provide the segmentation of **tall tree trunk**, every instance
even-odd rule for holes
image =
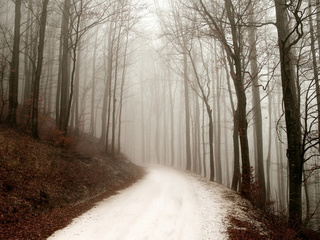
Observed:
[[[112,121],[112,127],[111,146],[111,152],[114,152],[115,150],[115,140],[116,122],[116,100],[117,102],[116,96],[118,80],[119,59],[119,55],[121,38],[121,32],[122,26],[120,23],[117,39],[116,49],[115,58],[115,70],[114,79],[113,94]]]
[[[190,116],[189,97],[188,77],[188,69],[187,56],[187,52],[183,53],[184,69],[183,75],[184,77],[184,94],[185,100],[184,98],[185,106],[185,111],[186,133],[186,140],[185,138],[186,144],[186,163],[187,161],[186,169],[187,171],[191,171],[191,156],[190,141],[191,143],[190,134]]]
[[[215,39],[214,44],[214,49],[216,53],[214,57],[214,60],[215,64],[212,69],[215,69],[216,84],[215,88],[213,87],[212,91],[214,92],[215,90],[216,94],[216,98],[214,98],[214,103],[213,103],[216,107],[215,116],[216,114],[215,121],[216,119],[215,130],[215,152],[216,172],[216,181],[221,184],[222,182],[222,176],[221,155],[221,105],[220,107],[221,101],[221,87],[220,89],[221,80],[219,75],[219,71],[217,55],[217,43]]]
[[[195,120],[196,126],[196,132],[195,137],[196,141],[195,145],[197,146],[196,149],[196,157],[195,157],[198,168],[197,166],[197,172],[200,176],[202,170],[201,163],[201,140],[200,133],[201,135],[200,117],[201,117],[200,112],[200,106],[199,99],[197,96],[196,107],[196,112],[195,110],[196,118],[196,122]]]
[[[105,148],[107,153],[109,150],[109,136],[110,124],[112,95],[112,82],[113,70],[114,50],[113,50],[115,38],[115,28],[112,22],[110,24],[110,32],[109,30],[110,37],[108,40],[108,69],[107,78],[108,90],[109,90],[108,94],[108,98],[107,117],[106,131],[105,140]]]
[[[66,116],[66,120],[64,123],[63,130],[64,134],[67,134],[70,117],[72,102],[74,102],[74,95],[76,90],[75,87],[78,83],[79,79],[77,79],[76,72],[76,67],[79,60],[78,59],[78,49],[80,48],[81,38],[81,24],[81,14],[77,13],[74,29],[74,36],[71,55],[72,55],[72,66],[71,77],[70,88],[70,92],[68,100],[67,111]],[[82,2],[80,2],[80,8],[82,12]],[[77,106],[78,103],[75,102],[75,106]]]
[[[173,167],[175,163],[175,136],[174,119],[174,106],[173,95],[172,90],[173,92],[172,86],[173,82],[171,78],[171,72],[169,67],[168,71],[169,87],[169,92],[170,110],[170,121],[171,137],[170,141],[171,151],[171,161],[170,166],[172,166]]]
[[[91,99],[90,118],[90,134],[93,136],[97,135],[96,134],[95,115],[95,111],[96,111],[95,106],[95,102],[96,78],[96,60],[97,56],[96,56],[98,45],[98,30],[95,34],[95,38],[93,56],[92,75],[91,94]]]
[[[163,155],[162,160],[163,158],[163,164],[166,165],[168,160],[167,155],[168,151],[167,146],[167,114],[166,109],[167,111],[167,107],[166,86],[167,81],[162,81],[162,92],[163,116],[163,134],[162,138],[163,142],[163,147],[162,152],[163,150]],[[162,76],[161,77],[162,79]]]
[[[204,101],[202,101],[202,139],[203,155],[202,159],[203,165],[203,172],[204,177],[207,177],[206,160],[206,149],[205,132],[205,108]]]
[[[238,130],[239,132],[239,127],[237,115],[238,115],[238,110],[235,110],[234,113],[234,117],[233,115],[234,121],[233,139],[234,151],[234,169],[233,173],[232,184],[231,188],[235,191],[237,191],[239,186],[240,186],[240,164],[239,160],[240,156],[239,141]]]
[[[309,0],[309,18],[310,32],[310,36],[311,44],[310,42],[311,48],[312,59],[313,69],[314,79],[316,87],[316,91],[317,95],[316,96],[317,101],[318,127],[317,133],[318,131],[318,137],[320,140],[320,95],[319,76],[319,72],[317,64],[316,48],[314,32],[314,25],[312,17],[311,0]],[[319,8],[320,4],[320,2],[318,5]],[[319,9],[318,11],[318,16],[319,14]]]
[[[200,119],[199,100],[199,98],[195,93],[194,96],[195,94],[194,99],[195,97],[194,104],[194,128],[193,135],[192,140],[193,138],[193,145],[192,143],[193,149],[193,169],[195,173],[199,174],[200,166],[199,167],[201,159],[199,157],[199,150],[200,152],[199,143],[199,137]]]
[[[250,182],[250,170],[249,151],[247,129],[248,124],[247,121],[246,105],[247,103],[243,79],[242,74],[241,51],[238,37],[239,37],[235,21],[234,14],[232,11],[232,4],[231,0],[226,0],[225,4],[228,18],[230,22],[231,26],[231,30],[234,52],[232,55],[232,62],[229,57],[229,63],[231,71],[231,74],[234,84],[238,101],[237,104],[237,119],[239,126],[239,133],[241,153],[242,167],[242,179],[240,191],[243,196],[250,199],[250,188],[249,190]],[[235,68],[235,73],[233,69],[233,68]]]
[[[20,33],[21,11],[21,0],[16,0],[15,3],[15,16],[14,35],[13,37],[14,39],[12,55],[12,60],[10,66],[9,90],[9,110],[8,115],[6,121],[10,126],[16,127],[17,125],[17,118],[18,98],[18,94],[19,72],[19,64],[20,42]]]
[[[110,53],[109,51],[109,46],[111,43],[111,23],[109,23],[110,25],[110,29],[107,42],[108,46],[108,47],[104,46],[104,52],[104,56],[108,56],[103,58],[104,80],[104,91],[102,99],[102,103],[101,120],[101,134],[99,142],[101,144],[105,144],[106,136],[107,108],[108,104],[109,84],[109,80],[108,76],[109,74],[108,67],[109,61],[108,61]],[[94,124],[96,124],[98,111],[96,111],[96,118]],[[97,108],[98,110],[99,103],[97,103]],[[92,94],[96,94],[93,91]],[[107,43],[105,41],[104,45]]]
[[[269,120],[268,139],[268,151],[266,161],[266,201],[270,201],[271,193],[271,183],[270,179],[271,175],[270,176],[271,164],[271,158],[272,140],[272,99],[272,95],[268,88],[269,93],[268,96],[268,116]],[[269,67],[268,70],[269,72]],[[280,190],[279,188],[278,191]]]
[[[62,39],[62,46],[61,69],[61,85],[60,90],[61,88],[60,99],[60,111],[59,118],[60,116],[59,125],[59,130],[63,131],[65,134],[67,131],[67,126],[68,103],[68,93],[70,76],[69,75],[69,64],[70,66],[69,59],[69,27],[70,9],[71,5],[70,0],[65,0],[64,5],[62,19],[62,28],[61,32],[62,36],[61,41]]]
[[[113,56],[113,24],[112,20],[109,24],[109,31],[107,32],[108,36],[107,41],[107,58],[108,59],[104,58],[104,67],[106,76],[106,80],[104,92],[102,114],[101,116],[102,122],[100,143],[104,143],[106,145],[104,150],[108,151],[108,145],[109,133],[107,129],[108,129],[109,125],[107,127],[107,119],[109,116],[110,102],[110,96],[112,81],[113,70],[112,72],[113,64],[112,65]]]
[[[63,26],[64,22],[62,19],[61,28],[60,42],[59,51],[59,61],[58,74],[57,83],[56,94],[55,109],[56,121],[56,125],[59,129],[60,123],[60,107],[61,93],[62,75],[62,65],[63,47]]]
[[[277,21],[276,25],[278,32],[278,41],[280,56],[282,89],[285,114],[287,141],[287,147],[288,145],[287,153],[289,172],[289,223],[293,226],[300,226],[302,222],[302,203],[301,199],[302,181],[302,171],[303,167],[301,139],[300,116],[300,112],[296,89],[294,79],[291,61],[292,57],[291,52],[291,47],[299,40],[298,38],[290,42],[289,35],[288,23],[287,8],[285,0],[275,0],[276,16]]]
[[[120,152],[121,148],[121,136],[122,118],[123,103],[124,93],[124,88],[126,80],[127,66],[127,56],[129,37],[129,32],[127,32],[126,36],[126,40],[124,54],[123,67],[122,76],[120,93],[119,114],[118,134],[118,152]],[[144,128],[143,130],[143,135],[144,133]],[[142,153],[145,154],[145,152]],[[143,137],[144,139],[144,136]]]
[[[278,172],[277,170],[278,189],[279,193],[280,205],[282,205],[284,209],[287,206],[286,195],[287,192],[285,187],[287,182],[285,181],[284,172],[284,166],[285,166],[283,157],[283,153],[282,144],[283,146],[282,139],[282,133],[283,132],[279,131],[279,135],[277,141],[275,141],[276,145],[277,159]],[[276,116],[280,116],[282,115],[282,111],[280,105],[277,105],[274,109],[274,115]],[[279,89],[277,96],[277,101],[275,102],[281,103],[282,99],[281,89]]]
[[[230,80],[230,76],[228,73],[227,67],[227,63],[225,57],[224,50],[223,53],[225,68],[226,73],[228,90],[230,102],[231,107],[233,115],[233,155],[234,153],[233,160],[233,166],[234,164],[233,173],[231,187],[234,191],[237,191],[239,186],[240,186],[240,159],[239,138],[239,125],[237,115],[238,117],[238,110],[236,109],[235,108],[233,100],[232,95]]]
[[[40,22],[40,32],[38,50],[38,57],[36,70],[35,75],[33,93],[33,101],[32,122],[32,134],[34,138],[38,139],[39,137],[38,127],[39,103],[39,96],[40,84],[41,74],[43,63],[43,55],[44,45],[46,25],[47,19],[47,11],[48,1],[50,0],[44,0]]]
[[[156,110],[157,112],[156,117],[157,115],[156,124],[155,140],[155,144],[156,158],[157,164],[161,164],[160,153],[160,128],[159,124],[160,126],[159,120],[160,122],[160,117],[161,117],[159,113],[160,112],[159,105],[157,105],[157,109]]]
[[[31,14],[32,16],[32,10],[30,9],[29,8],[28,13],[26,27],[25,43],[24,60],[24,73],[25,77],[24,88],[24,101],[23,103],[25,108],[29,108],[30,104],[31,92],[31,74],[32,64],[30,64],[29,56],[30,52],[30,47],[29,45],[32,40],[30,37],[30,34],[32,37],[32,32],[31,23],[32,19]]]
[[[316,33],[317,31],[316,37],[317,35],[318,49],[319,54],[318,58],[320,59],[320,11],[318,10],[316,14],[316,20],[317,26],[316,24],[317,29]],[[320,0],[316,0],[316,6],[319,6],[320,4]]]
[[[251,68],[252,90],[253,111],[254,125],[254,130],[256,142],[257,162],[257,180],[259,188],[261,192],[259,201],[260,207],[264,206],[266,198],[265,179],[264,171],[263,154],[263,143],[262,120],[262,116],[260,100],[260,93],[258,79],[258,67],[257,60],[256,37],[256,31],[255,27],[249,27],[248,31],[249,37],[249,42],[250,50],[249,59]],[[249,19],[248,19],[250,23],[254,23],[254,7],[252,2],[250,2],[249,7]]]
[[[193,69],[197,85],[197,88],[201,91],[198,94],[201,98],[205,104],[209,120],[209,139],[210,159],[210,181],[214,181],[215,175],[214,153],[214,122],[214,118],[211,107],[209,103],[209,96],[205,91],[201,83],[200,77],[197,70],[196,63],[189,51],[189,55]],[[206,86],[209,88],[209,74],[207,71],[207,80],[208,82]]]
[[[74,98],[73,102],[74,106],[74,119],[75,121],[74,132],[76,136],[79,136],[80,132],[80,119],[79,108],[79,104],[80,98],[79,100],[80,88],[80,78],[81,60],[81,48],[80,44],[82,43],[79,43],[78,54],[78,60],[76,64],[75,80],[74,91]]]
[[[212,111],[208,103],[205,103],[209,119],[209,140],[210,158],[209,156],[210,162],[210,181],[214,181],[215,174],[214,157],[213,134],[213,127],[214,129],[213,122]]]
[[[225,185],[230,188],[230,174],[229,157],[229,151],[228,138],[227,125],[226,127],[227,117],[227,111],[223,111],[224,119],[224,123],[225,125],[223,129],[224,129],[224,137],[225,141],[223,145],[224,145],[224,149],[225,155],[224,153],[225,171],[225,178],[226,180]],[[223,96],[223,106],[226,107],[226,96]],[[220,73],[223,75],[223,72]]]

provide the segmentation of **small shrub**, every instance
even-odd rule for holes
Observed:
[[[244,197],[248,200],[255,206],[260,208],[264,208],[265,207],[265,203],[264,201],[265,197],[265,193],[262,188],[260,183],[259,180],[256,179],[254,175],[254,169],[251,165],[249,175],[250,181],[249,186],[241,186],[242,190],[243,196]],[[244,177],[243,173],[241,176],[241,179],[245,178]]]
[[[248,219],[254,219],[250,222],[243,218],[240,219],[233,216],[229,216],[229,225],[227,229],[230,239],[267,239],[295,240],[299,240],[298,234],[295,230],[291,228],[287,222],[287,218],[283,212],[276,213],[273,209],[268,211],[255,211],[255,213],[248,213]]]
[[[54,146],[59,147],[66,149],[70,149],[74,148],[75,144],[75,139],[71,136],[66,135],[64,132],[56,128],[50,129],[47,133],[45,140],[53,144]]]

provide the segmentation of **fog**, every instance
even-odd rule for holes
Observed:
[[[29,116],[29,120],[19,119],[21,125],[31,128],[35,135],[34,125],[30,123],[31,111],[34,105],[36,70],[40,70],[39,95],[38,102],[39,124],[44,124],[49,119],[55,119],[57,128],[63,132],[95,137],[111,153],[121,152],[137,164],[156,163],[194,172],[240,192],[240,178],[247,173],[263,193],[263,202],[274,201],[277,209],[282,209],[289,214],[290,190],[289,165],[287,159],[290,149],[301,149],[300,193],[303,220],[316,211],[319,200],[319,104],[318,61],[320,40],[315,39],[318,30],[314,28],[319,6],[295,5],[303,16],[303,27],[290,8],[286,9],[288,20],[286,41],[291,41],[284,53],[289,53],[291,61],[286,67],[291,69],[285,74],[281,71],[285,57],[279,53],[280,35],[275,4],[256,1],[242,5],[238,2],[224,1],[189,1],[115,0],[107,1],[93,0],[69,1],[49,1],[46,22],[43,22],[44,10],[41,1],[22,1],[19,40],[14,42],[17,19],[16,4],[11,1],[0,2],[1,34],[1,118],[5,119],[7,107],[10,117],[15,94],[19,105],[20,116]],[[284,101],[287,87],[283,80],[288,72],[292,75],[293,98],[297,102],[292,102],[298,112],[296,119],[299,123],[299,144],[290,148],[287,136],[291,128],[287,128],[288,104]],[[17,95],[11,89],[12,76],[17,75]],[[44,35],[43,62],[39,56],[42,31]],[[319,214],[316,213],[311,222],[314,227],[319,223]],[[13,67],[15,50],[20,61]]]

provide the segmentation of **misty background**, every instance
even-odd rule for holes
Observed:
[[[10,1],[0,2],[0,48],[1,64],[0,93],[1,119],[31,130],[35,137],[39,137],[38,125],[57,129],[65,134],[85,135],[98,139],[108,152],[122,152],[137,164],[153,163],[172,166],[194,172],[240,192],[242,172],[246,171],[254,179],[264,202],[275,202],[275,207],[289,213],[289,168],[287,158],[288,145],[285,109],[281,69],[283,57],[279,51],[279,30],[276,26],[277,19],[275,3],[280,1],[191,1],[113,0],[108,1],[92,0]],[[319,1],[293,1],[285,10],[286,41],[290,43],[284,51],[290,55],[289,71],[292,75],[296,102],[292,103],[298,110],[299,132],[302,164],[301,173],[301,211],[303,219],[311,219],[308,224],[317,230],[319,226],[319,114],[319,68],[320,24]],[[9,87],[14,78],[18,88]],[[44,21],[44,6],[46,2],[46,21]],[[43,33],[43,45],[41,50],[41,37]],[[248,145],[246,150],[243,145],[246,140]],[[19,14],[16,6],[21,3]],[[21,17],[17,23],[17,13]],[[15,31],[18,24],[20,32]]]

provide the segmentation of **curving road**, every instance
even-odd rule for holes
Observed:
[[[163,167],[147,167],[148,173],[146,177],[131,187],[121,192],[117,195],[109,198],[101,202],[92,209],[75,220],[68,226],[52,235],[49,240],[67,240],[71,239],[80,240],[86,240],[90,239],[99,240],[177,240],[228,239],[225,223],[225,218],[228,212],[235,208],[234,202],[227,199],[226,196],[236,195],[228,189],[199,177]]]

